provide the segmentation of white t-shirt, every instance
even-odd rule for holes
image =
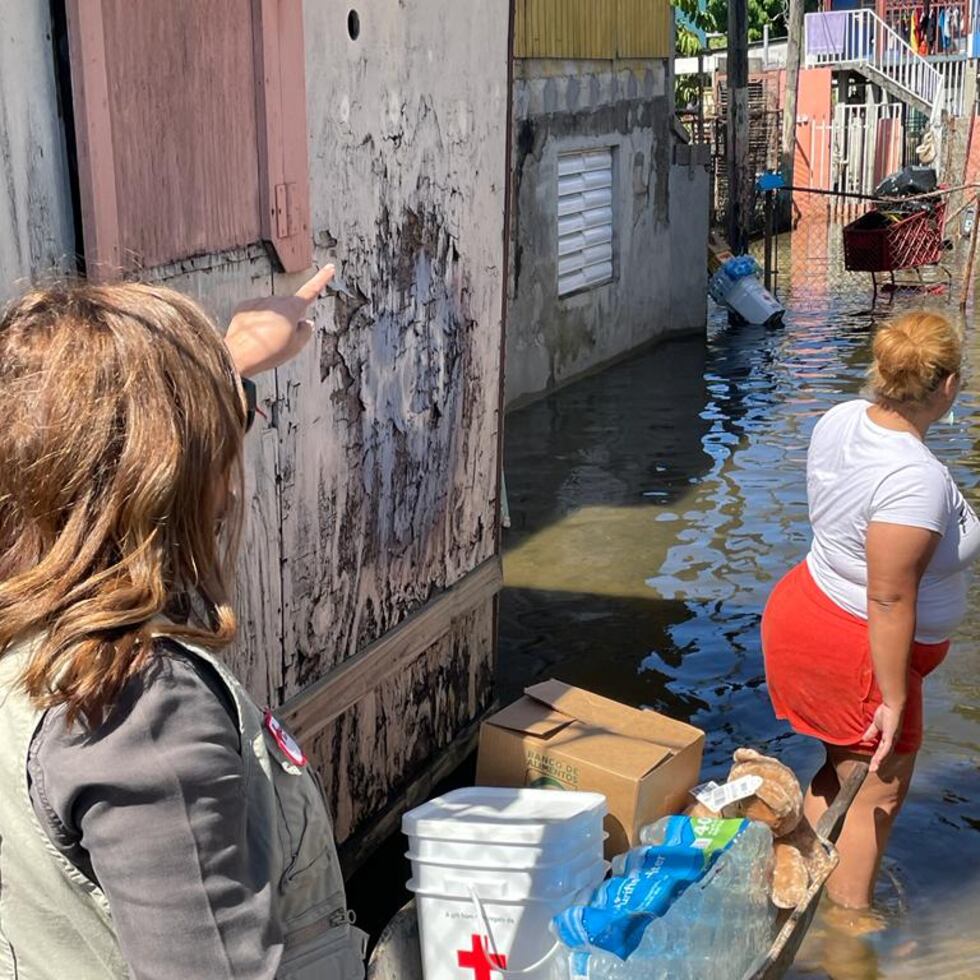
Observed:
[[[890,430],[873,422],[866,413],[871,403],[856,399],[837,406],[825,414],[814,429],[808,454],[807,478],[810,519],[815,537],[807,561],[816,583],[837,605],[862,618],[867,619],[867,572],[865,546],[868,524],[876,521],[925,528],[943,536],[920,584],[917,609],[916,641],[933,644],[949,638],[965,617],[967,601],[967,568],[980,552],[980,520],[955,485],[947,468],[911,433]]]

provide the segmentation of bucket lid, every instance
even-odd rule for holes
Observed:
[[[581,792],[485,787],[471,787],[458,790],[434,799],[402,816],[402,829],[405,835],[445,840],[484,841],[488,843],[541,844],[590,832],[595,824],[601,822],[607,811],[606,799],[602,794]]]

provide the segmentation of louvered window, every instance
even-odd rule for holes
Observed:
[[[558,295],[562,296],[611,281],[613,277],[613,151],[609,148],[560,154],[558,160]]]

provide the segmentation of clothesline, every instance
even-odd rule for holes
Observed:
[[[966,0],[946,0],[936,3],[928,3],[923,0],[902,0],[897,4],[891,4],[886,11],[886,18],[894,30],[920,55],[956,53],[965,42],[969,31],[969,13]]]

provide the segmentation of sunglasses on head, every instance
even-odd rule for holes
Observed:
[[[245,432],[248,433],[253,426],[257,412],[257,391],[255,383],[250,379],[241,376],[240,381],[244,393],[246,409]]]

